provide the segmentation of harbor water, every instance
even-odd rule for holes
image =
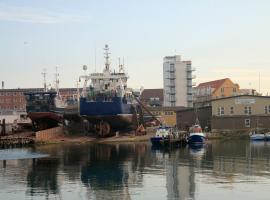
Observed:
[[[204,200],[215,199],[224,200],[243,199],[248,200],[269,199],[270,177],[270,143],[264,142],[251,142],[247,140],[231,141],[219,141],[208,141],[206,145],[202,146],[173,149],[153,149],[150,143],[106,144],[67,144],[45,145],[28,148],[18,149],[0,150],[0,199],[101,199],[156,199]]]

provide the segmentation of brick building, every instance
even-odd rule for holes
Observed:
[[[144,89],[141,94],[140,99],[140,100],[145,106],[149,106],[154,107],[163,106],[163,89]]]
[[[26,101],[24,95],[25,92],[42,92],[43,90],[43,88],[25,88],[21,89],[17,88],[19,89],[0,89],[0,114],[5,112],[12,111],[25,111],[26,103]],[[63,99],[76,99],[77,97],[77,88],[62,88],[61,90],[60,88],[60,93]]]

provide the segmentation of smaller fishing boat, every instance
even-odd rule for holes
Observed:
[[[270,132],[266,132],[268,133],[265,133],[265,139],[266,141],[270,141]]]
[[[169,143],[169,138],[172,133],[172,131],[171,127],[165,126],[166,125],[162,125],[158,127],[156,131],[155,136],[154,136],[150,138],[152,145],[157,146],[159,146],[163,144]]]
[[[251,132],[249,136],[250,136],[250,140],[255,141],[261,141],[266,140],[266,135],[259,130],[261,129],[256,128],[258,129],[256,129],[252,131]],[[270,140],[270,137],[269,138]]]
[[[201,144],[205,143],[205,139],[206,139],[205,135],[202,131],[202,129],[200,125],[196,123],[196,124],[191,127],[189,131],[188,139],[188,143],[191,144]]]

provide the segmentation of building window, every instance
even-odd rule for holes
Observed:
[[[233,88],[233,93],[236,93],[236,88]]]
[[[224,109],[224,107],[218,107],[217,111],[217,115],[220,116],[224,115],[225,114]]]
[[[251,107],[249,106],[245,106],[244,111],[245,114],[247,115],[251,115],[252,114],[251,109]]]
[[[234,114],[234,107],[230,107],[230,114]]]
[[[264,108],[264,113],[267,114],[268,114],[268,107],[266,105]]]
[[[270,113],[270,104],[268,107],[268,113]]]
[[[224,112],[224,107],[221,107],[221,111],[220,114],[222,115],[226,114]]]
[[[165,115],[173,115],[173,112],[171,111],[165,111]]]
[[[224,88],[221,88],[221,93],[224,93]]]
[[[250,119],[245,119],[245,127],[251,128],[250,127]]]

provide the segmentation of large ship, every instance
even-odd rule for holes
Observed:
[[[105,53],[105,68],[103,69],[103,73],[92,73],[89,75],[80,76],[80,80],[82,78],[85,80],[83,90],[80,99],[79,109],[80,115],[89,121],[93,128],[97,131],[100,136],[105,136],[109,135],[113,132],[118,131],[133,129],[138,125],[136,108],[136,104],[131,90],[128,89],[127,86],[128,75],[125,73],[124,66],[119,63],[119,68],[118,72],[110,68],[109,54],[109,48],[106,44],[104,49]],[[88,87],[88,83],[89,79],[91,82]],[[86,70],[86,67],[83,69]]]

